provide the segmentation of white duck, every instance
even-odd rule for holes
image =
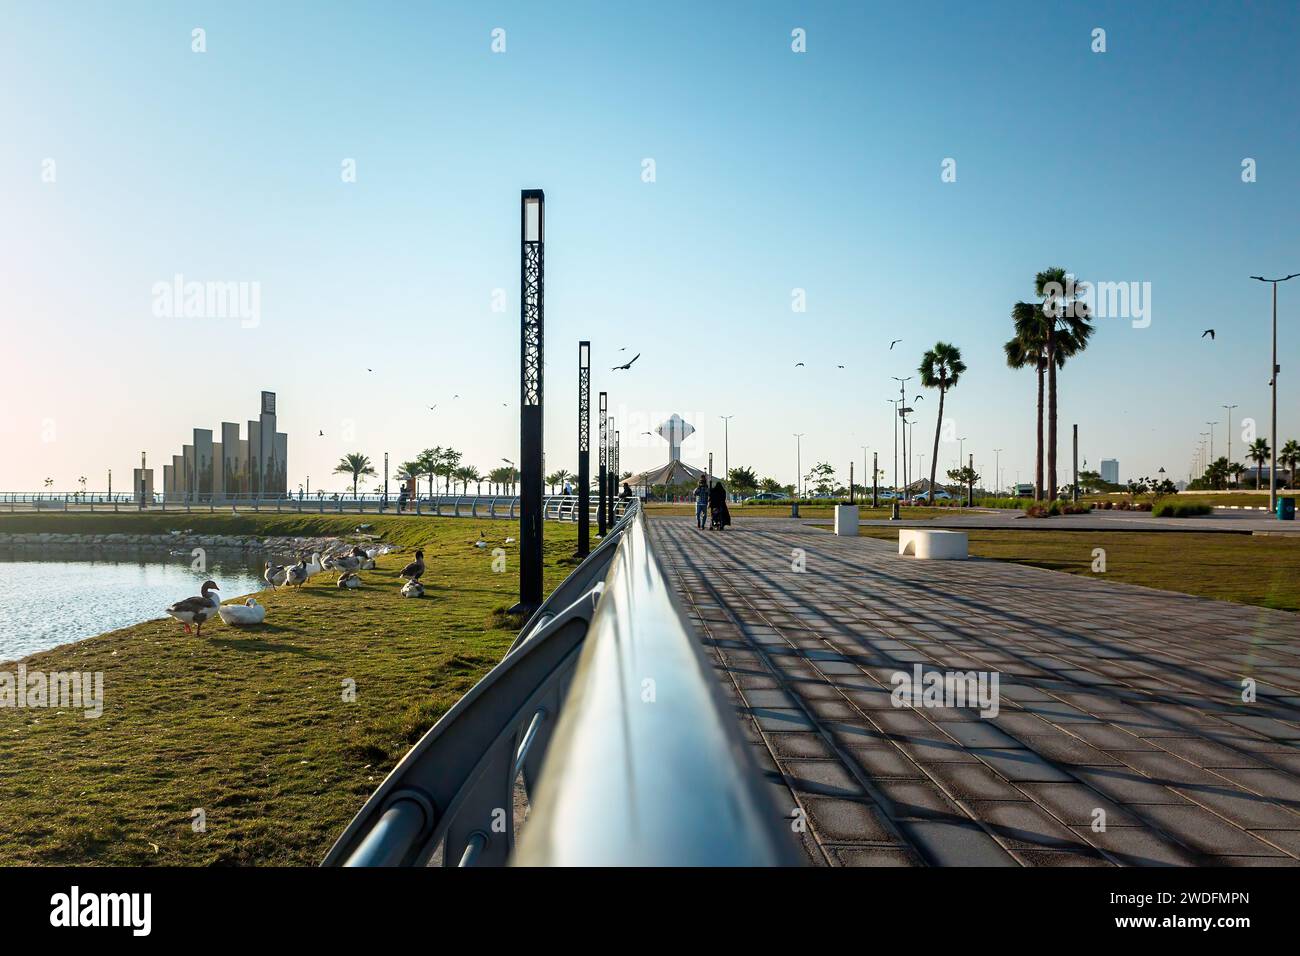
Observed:
[[[423,585],[417,580],[410,580],[405,583],[401,589],[400,593],[403,598],[420,598],[424,597],[425,590]]]
[[[227,625],[240,627],[261,624],[265,621],[266,608],[251,597],[242,604],[223,605],[218,608],[218,613],[222,621]]]
[[[217,614],[220,604],[217,584],[210,580],[203,583],[200,596],[190,597],[175,603],[166,609],[166,613],[182,623],[186,632],[190,634],[190,624],[196,625],[200,637],[202,624]]]
[[[313,552],[311,556],[311,560],[306,567],[307,575],[308,579],[322,572],[324,569],[320,552]]]
[[[360,587],[361,582],[355,570],[348,572],[344,572],[339,578],[336,587],[341,588],[354,589]]]

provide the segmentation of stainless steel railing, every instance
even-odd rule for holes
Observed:
[[[798,862],[789,823],[772,804],[728,705],[649,547],[644,515],[634,503],[583,563],[577,567],[527,623],[505,657],[411,749],[347,827],[322,863],[328,866],[423,865],[438,857],[443,865],[772,865]],[[531,808],[516,852],[516,783],[520,781]]]
[[[410,499],[402,503],[400,513],[398,497],[371,494],[323,496],[287,496],[231,495],[216,497],[153,495],[142,506],[139,497],[132,498],[127,494],[97,495],[0,492],[0,509],[13,512],[70,511],[105,512],[160,511],[171,512],[227,512],[332,513],[429,515],[491,519],[518,519],[519,497],[490,495],[437,495]],[[578,495],[550,495],[543,497],[544,519],[577,521]],[[625,499],[614,499],[614,516],[621,516],[628,503]],[[590,515],[595,521],[598,499],[593,495],[590,502]]]

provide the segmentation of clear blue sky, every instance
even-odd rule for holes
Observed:
[[[700,429],[685,451],[693,462],[723,451],[721,415],[732,414],[730,460],[793,481],[795,432],[804,432],[803,463],[828,459],[845,475],[864,443],[891,460],[890,376],[911,374],[936,338],[960,345],[969,369],[947,406],[979,469],[991,478],[996,447],[1008,482],[1032,474],[1034,376],[1003,365],[1011,304],[1030,295],[1034,272],[1058,264],[1089,280],[1151,282],[1152,325],[1103,320],[1091,348],[1061,374],[1062,463],[1068,469],[1068,426],[1079,422],[1085,458],[1119,457],[1122,475],[1186,471],[1197,435],[1216,419],[1215,453],[1222,454],[1226,401],[1267,429],[1269,290],[1246,276],[1300,271],[1300,126],[1296,4],[653,4],[6,4],[0,26],[0,305],[6,349],[0,385],[0,486],[22,488],[128,473],[143,448],[159,466],[200,426],[253,417],[260,388],[278,391],[293,487],[309,473],[316,488],[345,450],[401,460],[432,444],[453,445],[484,470],[518,454],[518,190],[547,190],[547,467],[575,467],[575,341],[586,336],[626,438],[623,465],[634,470],[663,463],[664,443],[634,437],[676,410]],[[262,322],[154,317],[151,287],[179,273],[192,280],[260,282]],[[1281,289],[1281,438],[1300,436],[1300,279]],[[914,434],[928,455],[936,402],[927,395]],[[1107,30],[1107,53],[1090,52],[1093,27]],[[191,53],[192,28],[206,29],[207,53]],[[940,162],[957,159],[957,182],[940,182]],[[807,313],[791,312],[791,289],[806,289]],[[790,51],[793,28],[807,30],[807,53]],[[1241,182],[1243,158],[1257,160],[1258,182]],[[491,30],[506,30],[506,53],[491,53]],[[641,182],[642,159],[655,159],[657,182]],[[340,181],[345,158],[357,160],[357,182]],[[493,289],[507,289],[507,311],[491,311]],[[607,370],[639,350],[632,373]],[[57,181],[42,182],[44,160],[56,160]],[[944,468],[956,458],[956,443],[940,447]]]

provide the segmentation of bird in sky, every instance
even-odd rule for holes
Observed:
[[[613,367],[610,371],[619,370],[629,370],[639,357],[640,353],[637,353],[634,357],[625,364],[620,366]]]
[[[1212,342],[1216,338],[1216,334],[1214,329],[1207,329],[1201,334],[1201,338],[1203,338],[1207,335],[1211,338]]]
[[[367,372],[373,372],[373,369],[371,368],[366,368]]]
[[[324,433],[323,430],[319,430],[319,437],[324,437]]]
[[[837,368],[839,369],[843,369],[846,367],[843,365],[837,365]]]
[[[436,404],[432,406],[427,407],[430,409],[428,410],[435,410],[437,406]]]
[[[806,363],[802,362],[795,363],[795,367],[804,367]]]
[[[923,399],[925,397],[921,394],[917,394],[913,401],[918,401]]]
[[[453,400],[458,399],[460,395],[456,394],[454,395],[453,396]]]
[[[892,350],[895,345],[902,341],[901,339],[897,339],[890,342],[889,350]]]

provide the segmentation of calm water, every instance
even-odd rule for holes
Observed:
[[[209,578],[220,585],[222,601],[266,587],[261,578],[263,554],[230,552],[225,558],[215,551],[208,552],[208,571],[191,571],[191,555],[173,556],[164,551],[106,552],[92,560],[70,560],[76,552],[43,554],[32,551],[0,551],[0,662],[11,661],[41,650],[147,620],[165,617],[165,608],[177,600],[198,594],[201,584]]]

